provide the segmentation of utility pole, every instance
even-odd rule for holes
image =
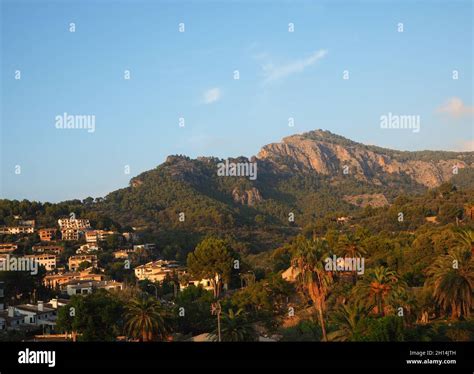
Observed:
[[[175,280],[173,283],[174,298],[176,299],[177,295],[177,293],[178,289],[177,284]]]
[[[221,342],[221,333],[220,320],[221,310],[221,306],[219,301],[216,302],[211,304],[211,312],[213,315],[217,315],[218,336],[218,342]]]

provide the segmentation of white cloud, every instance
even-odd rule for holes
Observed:
[[[215,87],[216,88],[212,88],[204,92],[203,99],[204,103],[206,104],[210,104],[218,101],[221,97],[221,92],[219,88]]]
[[[264,60],[268,58],[269,58],[269,54],[266,52],[260,52],[256,54],[255,54],[252,56],[254,59],[259,61]]]
[[[464,141],[460,142],[456,148],[456,152],[457,151],[465,152],[465,151],[469,152],[473,152],[474,150],[474,140],[467,140],[469,141]]]
[[[308,67],[314,65],[318,61],[323,58],[328,54],[327,50],[318,50],[311,54],[309,57],[302,59],[292,61],[286,64],[276,66],[271,63],[262,66],[265,79],[264,78],[264,82],[267,83],[282,79],[290,75],[304,71]]]
[[[452,97],[446,101],[446,103],[439,107],[437,110],[438,113],[443,113],[456,118],[464,116],[474,115],[474,107],[472,106],[465,105],[461,99],[457,97]]]

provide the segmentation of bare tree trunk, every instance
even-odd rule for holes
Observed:
[[[377,301],[378,315],[379,313],[381,317],[384,317],[385,315],[384,307],[383,303],[383,299],[382,296],[379,296],[378,303]]]
[[[219,298],[220,294],[220,286],[219,281],[215,279],[211,279],[211,283],[213,287],[214,298],[217,299]]]
[[[458,308],[457,308],[455,303],[453,302],[451,305],[452,312],[451,314],[451,318],[452,320],[456,320],[458,317]]]
[[[323,313],[322,305],[320,301],[318,303],[318,310],[319,318],[321,326],[323,341],[327,342],[328,341],[326,331],[325,323]]]

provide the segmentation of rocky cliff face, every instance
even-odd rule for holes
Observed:
[[[428,160],[424,156],[419,159],[416,155],[423,152],[403,152],[403,157],[397,158],[396,151],[386,150],[382,148],[371,147],[345,139],[326,131],[318,130],[306,134],[289,136],[285,138],[279,143],[274,143],[264,146],[257,155],[257,159],[270,161],[277,169],[298,172],[313,171],[325,175],[335,175],[350,174],[359,179],[379,183],[379,179],[383,174],[406,175],[413,180],[427,187],[435,187],[448,180],[460,169],[471,166],[463,153],[445,152],[449,158]]]
[[[259,190],[257,188],[253,187],[251,189],[241,192],[236,186],[232,192],[232,196],[234,201],[244,205],[252,206],[261,201],[262,201],[262,197]]]

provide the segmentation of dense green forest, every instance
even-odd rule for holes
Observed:
[[[168,191],[157,198],[164,206],[176,204],[173,198],[189,193],[188,204],[195,204],[194,219],[195,230],[180,226],[172,216],[164,227],[158,224],[168,209],[152,209],[144,190],[134,187],[114,193],[103,200],[68,201],[57,204],[0,200],[0,224],[11,224],[17,215],[27,218],[36,218],[39,226],[53,226],[58,218],[72,212],[91,220],[94,227],[123,231],[133,230],[122,213],[107,215],[108,208],[122,212],[121,204],[127,204],[130,219],[142,214],[144,229],[136,228],[138,233],[157,244],[156,250],[142,258],[132,258],[133,266],[154,258],[176,259],[188,266],[190,273],[201,278],[222,271],[220,290],[225,281],[230,291],[217,293],[222,308],[223,340],[255,340],[260,336],[274,336],[279,340],[382,341],[407,340],[446,341],[473,340],[474,323],[472,319],[474,276],[474,221],[472,217],[474,190],[447,183],[421,194],[406,194],[397,196],[389,206],[359,208],[341,204],[336,211],[328,206],[325,214],[309,215],[307,221],[284,222],[276,212],[263,226],[256,221],[239,221],[240,210],[260,208],[234,206],[219,193],[226,185],[198,197],[192,184],[180,184],[159,168],[156,172],[140,177],[147,184],[146,177],[157,183],[156,195],[169,182]],[[123,262],[113,260],[111,253],[117,245],[113,238],[105,245],[99,261],[108,276],[128,284],[128,292],[110,293],[98,292],[86,297],[72,297],[72,306],[92,312],[106,309],[99,320],[70,316],[62,308],[58,321],[58,330],[79,332],[79,340],[114,340],[119,333],[140,340],[182,340],[201,333],[215,334],[215,316],[208,312],[217,294],[192,286],[174,294],[173,288],[176,281],[170,278],[155,284],[156,294],[171,304],[156,303],[148,281],[136,283],[132,270],[124,270]],[[364,273],[358,274],[345,272],[332,274],[324,270],[324,259],[334,255],[364,259]],[[23,293],[25,298],[33,287],[39,295],[52,296],[36,279],[21,276],[14,279],[4,279],[9,283],[7,295]],[[315,191],[324,191],[324,186],[315,181],[289,179],[283,184],[291,193],[319,186]],[[17,242],[25,251],[36,241],[34,237],[3,235],[0,240]],[[266,236],[270,250],[251,250],[256,231]],[[151,311],[154,325],[145,335],[139,317],[144,310]],[[212,207],[233,217],[228,223],[209,221]],[[292,267],[302,275],[290,280],[281,275]],[[175,209],[193,212],[179,200]],[[200,214],[198,207],[209,202],[209,211]],[[236,270],[229,259],[239,260],[240,265]],[[72,248],[66,244],[66,253],[73,254]],[[186,309],[186,319],[179,314]]]
[[[229,282],[232,292],[222,294],[219,300],[222,310],[223,341],[252,341],[263,335],[285,341],[474,341],[473,301],[472,294],[474,283],[474,221],[467,215],[456,209],[447,209],[448,213],[443,213],[446,206],[472,207],[474,195],[472,191],[459,191],[449,183],[420,196],[400,196],[389,209],[364,209],[355,214],[348,223],[336,223],[331,215],[307,225],[301,233],[279,248],[258,254],[238,257],[238,247],[224,238],[208,237],[188,257],[187,264],[191,272],[202,276],[221,271],[223,281]],[[122,329],[143,340],[165,339],[182,340],[201,333],[217,334],[215,317],[209,311],[215,299],[211,292],[195,287],[186,288],[174,298],[170,280],[156,285],[160,296],[174,301],[172,307],[155,306],[160,315],[161,327],[145,338],[140,336],[141,330],[133,332],[127,320],[113,324],[117,332]],[[325,257],[333,255],[365,258],[364,274],[343,273],[328,273],[323,266]],[[94,328],[90,330],[85,320],[76,328],[84,332],[82,339],[97,339]],[[292,266],[302,274],[291,281],[284,280],[281,274]],[[143,300],[121,301],[124,309],[143,304]],[[236,271],[231,265],[231,258],[240,258],[242,266]],[[406,220],[400,222],[394,212],[407,212]],[[140,287],[142,291],[153,294],[145,281]],[[440,220],[428,222],[425,218],[435,216]],[[66,330],[71,322],[63,321]],[[183,317],[181,311],[188,313]]]

